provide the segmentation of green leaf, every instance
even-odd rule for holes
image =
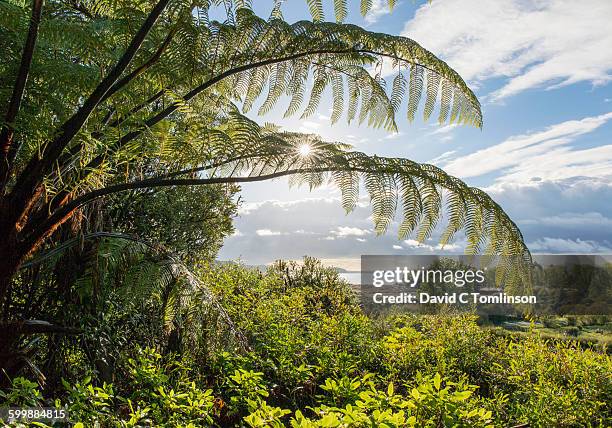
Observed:
[[[441,382],[441,377],[439,373],[436,373],[433,379],[433,383],[436,390],[440,390]]]

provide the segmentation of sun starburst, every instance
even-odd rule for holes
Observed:
[[[298,147],[298,152],[301,157],[308,157],[310,156],[312,152],[312,148],[309,144],[305,143]]]

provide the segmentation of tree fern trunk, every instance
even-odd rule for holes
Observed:
[[[15,274],[17,273],[24,258],[24,256],[18,248],[14,227],[9,228],[4,227],[0,229],[1,240],[0,241],[0,306],[1,310],[0,317],[0,321],[8,321],[8,303],[10,287]]]

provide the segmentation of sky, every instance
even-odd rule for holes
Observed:
[[[612,45],[609,21],[612,16],[612,0],[535,0],[434,0],[427,2],[400,0],[391,14],[384,0],[374,0],[373,10],[364,19],[352,5],[347,21],[371,30],[410,37],[448,63],[466,80],[481,102],[485,122],[482,129],[465,126],[440,125],[417,118],[412,124],[399,117],[397,134],[342,122],[330,125],[330,94],[325,94],[318,113],[302,121],[299,116],[283,119],[284,103],[263,117],[250,116],[260,123],[273,122],[288,130],[320,134],[325,140],[346,142],[365,153],[407,158],[433,164],[490,194],[520,227],[530,250],[535,253],[612,253]],[[306,188],[290,188],[286,179],[242,185],[242,203],[235,223],[236,233],[226,239],[218,259],[239,259],[246,264],[266,264],[278,259],[299,259],[308,254],[321,259],[327,264],[357,271],[361,254],[421,254],[461,252],[466,242],[460,233],[452,244],[441,249],[435,238],[421,244],[410,238],[398,240],[396,221],[385,235],[377,236],[373,229],[368,196],[364,194],[355,210],[347,215],[340,205],[338,189],[327,185],[311,192]],[[284,3],[283,15],[289,22],[309,17],[304,1],[292,0]],[[270,12],[266,1],[260,1],[255,9],[264,17]],[[327,19],[333,19],[331,0],[326,3]]]

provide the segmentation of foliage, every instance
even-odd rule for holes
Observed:
[[[489,196],[431,165],[361,154],[345,144],[325,142],[315,136],[291,133],[246,118],[249,111],[265,114],[288,97],[287,115],[314,115],[326,90],[333,94],[332,123],[342,119],[394,131],[400,112],[412,122],[421,106],[425,120],[436,112],[439,123],[483,124],[479,101],[454,70],[410,38],[375,33],[342,22],[347,14],[346,0],[334,0],[336,23],[324,22],[322,0],[307,0],[314,21],[284,22],[280,0],[275,2],[269,20],[256,16],[249,1],[210,0],[109,1],[105,0],[26,2],[0,0],[0,105],[7,106],[0,122],[0,301],[3,322],[34,315],[79,326],[78,336],[47,336],[29,341],[11,335],[8,358],[19,353],[32,368],[31,351],[40,339],[48,354],[32,358],[52,374],[46,384],[15,376],[0,395],[8,404],[66,406],[75,426],[296,426],[498,426],[528,422],[534,425],[577,426],[610,424],[610,358],[603,353],[537,337],[504,339],[478,327],[469,315],[416,317],[396,315],[378,319],[364,315],[349,285],[315,261],[277,263],[265,274],[235,266],[208,266],[235,213],[234,184],[290,176],[293,183],[317,187],[328,181],[339,187],[346,212],[355,208],[362,182],[370,198],[376,232],[385,233],[399,209],[403,217],[397,234],[427,240],[444,217],[447,221],[441,239],[445,245],[463,228],[470,252],[482,252],[511,261],[499,276],[507,282],[523,281],[531,258],[518,228]],[[392,82],[383,78],[383,65],[394,69]],[[182,190],[185,185],[215,185],[207,189]],[[373,7],[370,0],[361,1],[363,15]],[[110,230],[86,225],[111,222]],[[191,246],[209,245],[209,251],[192,251]],[[27,262],[27,258],[42,248],[49,250]],[[100,208],[111,194],[111,207]]]
[[[498,335],[492,330],[479,327],[476,316],[465,314],[428,315],[424,316],[393,314],[381,319],[369,318],[362,314],[350,288],[339,279],[333,270],[323,268],[310,258],[303,263],[283,262],[271,267],[266,275],[236,266],[228,266],[208,272],[206,281],[216,288],[220,300],[249,339],[254,353],[238,356],[222,353],[211,368],[223,378],[241,368],[263,373],[270,392],[265,404],[276,409],[301,409],[305,426],[318,426],[318,417],[311,416],[311,408],[322,409],[340,419],[350,405],[353,412],[370,417],[374,408],[360,407],[356,404],[363,392],[375,390],[385,394],[389,384],[394,384],[394,394],[413,399],[412,390],[433,381],[438,374],[450,390],[470,391],[470,397],[455,415],[465,426],[482,425],[507,426],[530,422],[534,426],[606,426],[612,416],[609,404],[612,391],[612,381],[607,373],[612,366],[612,361],[607,354],[566,341],[549,341],[532,332],[529,336]],[[435,409],[445,408],[442,403],[426,401],[428,410],[419,414],[435,419]],[[250,423],[257,427],[257,419],[273,420],[274,411],[254,412]],[[466,422],[457,415],[470,414],[477,419]],[[277,417],[287,425],[290,419]],[[425,426],[424,418],[416,426]]]
[[[211,390],[204,390],[197,388],[194,381],[190,380],[189,370],[179,362],[169,358],[163,359],[160,355],[149,349],[143,349],[134,358],[127,361],[126,368],[126,383],[130,383],[134,386],[127,395],[120,395],[112,385],[104,384],[96,386],[89,377],[73,384],[63,381],[66,392],[62,400],[55,400],[53,406],[57,408],[65,408],[73,424],[81,423],[85,426],[117,426],[126,427],[149,426],[211,426],[213,419],[215,402]],[[8,395],[22,394],[28,391],[22,378],[16,378]],[[24,405],[24,401],[8,401],[13,405]],[[40,399],[37,404],[42,404]]]
[[[402,217],[398,231],[400,239],[412,234],[420,241],[429,240],[443,219],[441,244],[448,244],[461,229],[466,233],[469,253],[483,252],[502,259],[499,281],[527,284],[531,257],[517,226],[485,192],[471,187],[434,166],[403,159],[365,155],[340,142],[325,142],[316,136],[285,132],[272,124],[261,125],[245,116],[257,105],[257,114],[264,115],[288,98],[285,116],[299,114],[304,118],[316,112],[325,91],[332,90],[332,124],[340,119],[394,131],[401,114],[411,122],[422,106],[424,120],[437,113],[438,122],[483,126],[479,101],[460,76],[443,61],[407,37],[376,33],[345,23],[346,1],[334,1],[337,22],[323,22],[321,0],[307,0],[313,20],[288,23],[282,17],[282,2],[275,2],[268,20],[256,15],[250,2],[225,0],[92,1],[36,0],[32,2],[0,1],[0,57],[0,104],[7,110],[0,120],[0,230],[0,278],[1,332],[8,332],[1,344],[10,351],[0,358],[0,368],[10,368],[5,380],[18,374],[30,357],[14,362],[29,343],[22,338],[33,332],[12,328],[32,316],[75,324],[75,314],[63,314],[64,303],[79,301],[87,305],[88,327],[109,312],[132,321],[132,313],[111,310],[116,297],[125,299],[117,306],[128,307],[130,296],[145,293],[144,306],[160,303],[168,347],[178,351],[186,343],[194,344],[192,332],[212,316],[194,307],[192,295],[211,295],[197,285],[192,275],[173,260],[160,264],[144,251],[106,250],[107,242],[84,243],[86,235],[125,232],[172,247],[184,262],[202,262],[213,257],[223,238],[230,231],[237,183],[291,177],[292,184],[308,184],[312,189],[329,181],[341,190],[343,208],[348,212],[356,207],[362,182],[370,198],[375,229],[379,234],[386,232],[399,210]],[[107,322],[107,331],[97,337],[107,345],[89,353],[99,372],[111,372],[117,353],[112,339],[124,340]],[[34,262],[27,259],[44,248],[57,257],[52,269],[36,268],[26,273],[20,271]],[[207,190],[183,190],[184,186],[215,185]],[[387,64],[393,71],[392,83],[382,75]],[[53,340],[49,338],[51,363],[56,363]],[[364,15],[373,7],[369,0],[360,7]],[[207,247],[203,254],[195,254],[193,247]],[[71,254],[58,256],[69,245]],[[108,222],[110,227],[88,227]],[[340,357],[340,364],[354,364]]]
[[[492,427],[492,413],[469,399],[477,387],[443,381],[438,373],[432,378],[419,376],[417,380],[418,386],[411,389],[408,397],[395,393],[393,382],[384,390],[378,390],[373,387],[360,393],[358,399],[342,408],[322,406],[314,409],[318,418],[312,420],[305,417],[297,410],[295,420],[291,421],[291,427],[356,427],[379,426],[393,427],[416,426],[451,426]]]
[[[42,402],[42,395],[39,389],[39,385],[19,376],[18,378],[13,379],[11,387],[7,392],[0,391],[0,398],[2,398],[4,404],[8,406],[34,407],[38,405]]]
[[[265,274],[235,265],[225,265],[201,271],[202,282],[213,287],[215,295],[248,339],[251,348],[242,352],[227,352],[223,346],[205,351],[190,348],[181,354],[161,354],[151,349],[125,349],[117,362],[118,377],[113,385],[101,383],[97,375],[67,379],[57,392],[41,394],[35,383],[19,378],[1,395],[9,403],[67,406],[75,420],[90,426],[97,420],[103,426],[213,426],[289,427],[430,426],[511,426],[521,424],[564,427],[605,426],[612,422],[611,398],[612,394],[612,360],[607,353],[581,347],[573,342],[542,339],[535,331],[527,336],[498,336],[494,330],[478,327],[476,317],[468,314],[420,315],[391,314],[383,318],[370,318],[362,313],[350,288],[330,269],[309,258],[301,265],[294,262],[279,262]]]
[[[489,375],[492,379],[493,389],[507,393],[516,418],[528,421],[532,424],[538,424],[550,426],[586,426],[590,424],[603,426],[610,422],[610,413],[609,404],[612,397],[612,380],[609,375],[610,371],[610,356],[589,350],[579,351],[576,344],[544,340],[533,334],[520,344],[509,342],[505,349],[501,348],[492,349],[492,368]]]
[[[170,251],[184,262],[191,264],[213,261],[222,244],[224,238],[233,232],[232,218],[236,215],[237,206],[234,195],[238,190],[237,186],[213,185],[209,186],[201,186],[158,188],[145,191],[135,191],[113,195],[104,208],[104,213],[108,220],[110,230],[136,236],[147,242],[162,246]]]

